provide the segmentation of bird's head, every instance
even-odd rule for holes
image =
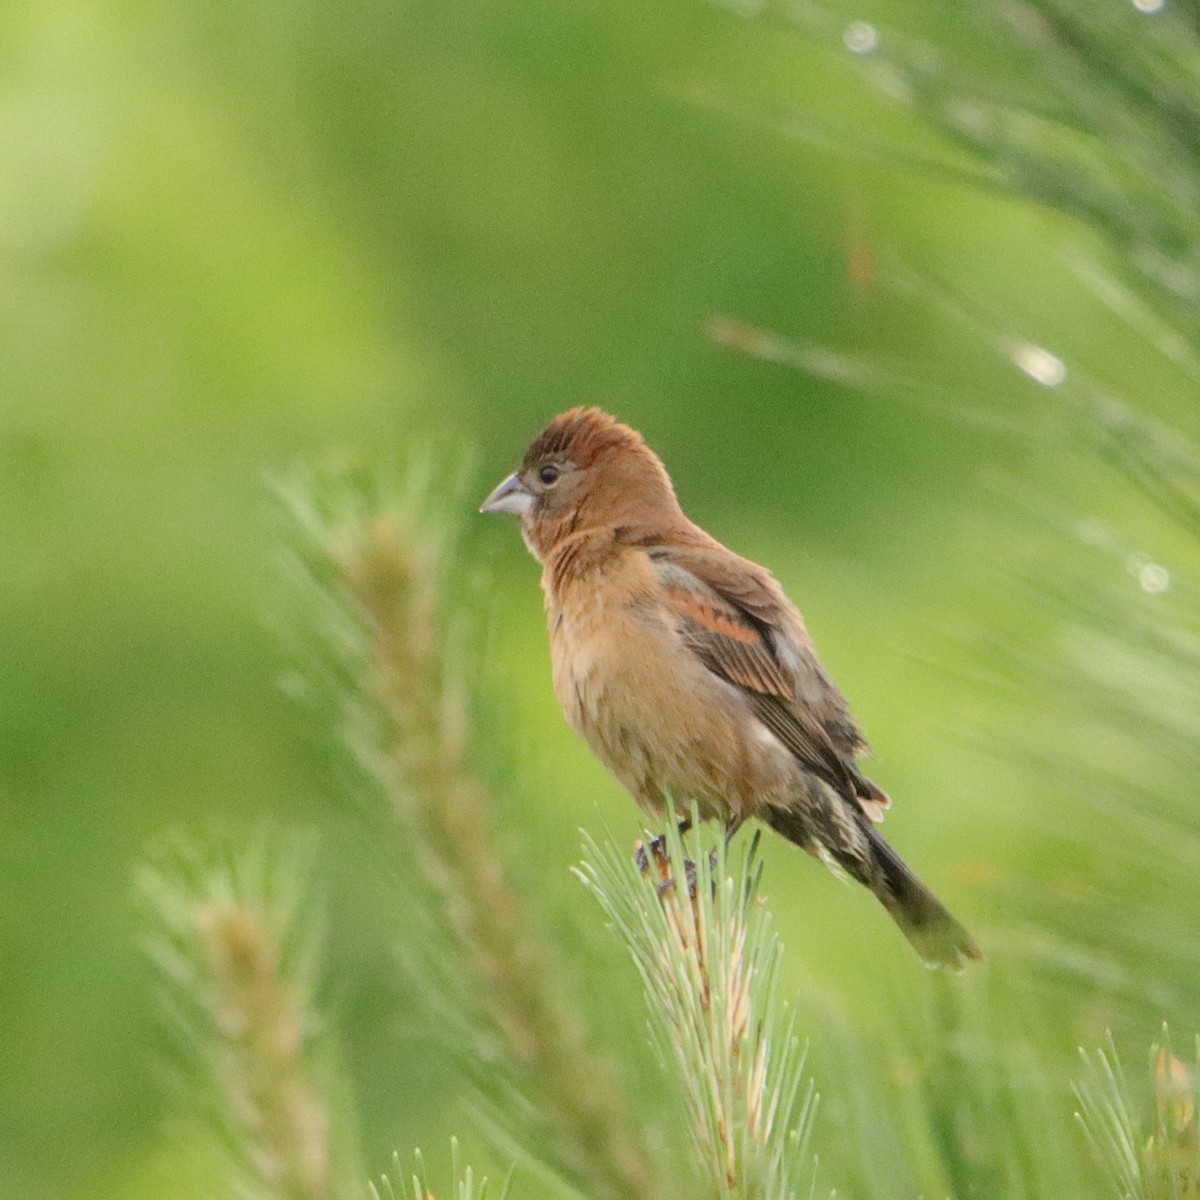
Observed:
[[[530,446],[519,469],[507,478],[485,499],[480,511],[510,513],[521,516],[523,536],[533,553],[542,561],[561,537],[580,531],[615,526],[647,527],[675,522],[682,517],[669,476],[658,456],[647,446],[641,434],[597,408],[574,408],[555,417]]]

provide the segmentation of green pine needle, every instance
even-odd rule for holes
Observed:
[[[723,839],[710,851],[698,832],[680,835],[673,807],[669,812],[664,856],[644,851],[642,871],[634,855],[584,835],[585,858],[577,873],[599,902],[632,957],[645,988],[652,1042],[679,1093],[676,1100],[686,1114],[691,1145],[714,1196],[788,1200],[812,1195],[816,1181],[808,1149],[818,1097],[805,1074],[806,1049],[796,1035],[794,1013],[779,994],[783,950],[758,891],[761,873],[753,842],[739,869],[729,871]]]
[[[351,1194],[346,1180],[356,1175],[327,1093],[328,1068],[316,1055],[320,1022],[313,1003],[315,943],[306,897],[310,890],[304,855],[292,844],[269,851],[255,846],[226,861],[209,861],[183,845],[142,871],[140,884],[155,919],[147,947],[160,973],[163,1006],[177,1053],[177,1074],[187,1109],[195,1114],[200,1131],[216,1147],[230,1193],[260,1200],[333,1200]]]
[[[1200,1075],[1195,1064],[1189,1067],[1172,1054],[1166,1025],[1160,1042],[1151,1047],[1150,1061],[1155,1100],[1153,1121],[1138,1120],[1139,1103],[1133,1098],[1110,1035],[1108,1046],[1090,1054],[1081,1050],[1086,1074],[1076,1090],[1080,1106],[1077,1116],[1094,1155],[1110,1181],[1113,1194],[1123,1200],[1196,1200],[1200,1195],[1200,1138],[1196,1121],[1197,1104],[1200,1100]]]
[[[398,1154],[393,1155],[394,1180],[387,1175],[383,1175],[378,1185],[371,1183],[370,1188],[372,1200],[439,1200],[427,1182],[428,1176],[423,1156],[418,1148],[414,1153],[415,1172],[408,1177]],[[453,1191],[449,1194],[455,1200],[508,1200],[512,1176],[511,1170],[495,1194],[489,1190],[489,1179],[485,1177],[477,1178],[471,1166],[463,1167],[460,1162],[458,1142],[456,1138],[451,1140]]]

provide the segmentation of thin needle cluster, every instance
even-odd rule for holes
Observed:
[[[813,1194],[814,1165],[807,1152],[817,1100],[804,1069],[805,1049],[794,1030],[794,1015],[780,997],[781,945],[757,892],[759,871],[752,847],[739,869],[729,871],[723,841],[710,853],[697,834],[680,835],[671,824],[659,857],[641,856],[643,870],[627,852],[585,837],[585,859],[579,871],[632,957],[645,988],[652,1041],[673,1080],[686,1120],[692,1155],[703,1167],[709,1195],[764,1200],[789,1200]]]
[[[332,1148],[330,1112],[317,1078],[313,1055],[317,1024],[312,1004],[311,933],[302,911],[303,874],[281,856],[247,852],[235,865],[211,866],[182,851],[163,866],[144,870],[141,889],[155,909],[155,928],[148,947],[163,979],[163,1000],[180,1053],[181,1075],[191,1097],[210,1113],[228,1193],[251,1200],[333,1200],[346,1194]]]
[[[338,482],[309,482],[288,495],[306,542],[299,565],[322,612],[334,615],[339,640],[328,648],[344,665],[325,676],[346,680],[341,699],[344,736],[390,810],[389,833],[417,901],[405,923],[425,922],[434,933],[410,951],[415,998],[427,1007],[431,1028],[446,1034],[445,1043],[478,1090],[497,1125],[522,1142],[510,1115],[519,1110],[537,1127],[537,1155],[575,1185],[600,1198],[650,1194],[653,1176],[608,1063],[589,1051],[582,1027],[560,993],[554,964],[496,850],[493,816],[500,805],[469,758],[470,718],[459,672],[451,667],[443,599],[448,539],[433,521],[419,521],[418,482],[411,485],[408,503],[365,504],[361,493]]]
[[[1124,1200],[1196,1200],[1200,1195],[1200,1134],[1195,1117],[1200,1096],[1200,1078],[1196,1063],[1186,1064],[1172,1053],[1165,1026],[1161,1042],[1151,1047],[1150,1059],[1154,1093],[1153,1118],[1142,1118],[1111,1039],[1108,1048],[1084,1054],[1085,1076],[1077,1091],[1080,1108],[1077,1115],[1096,1158],[1110,1183],[1114,1194]]]
[[[429,1188],[424,1159],[419,1150],[415,1154],[415,1169],[411,1175],[405,1170],[398,1155],[393,1155],[393,1176],[384,1175],[378,1185],[370,1184],[371,1200],[439,1200]],[[510,1190],[511,1174],[496,1192],[490,1190],[488,1177],[478,1177],[470,1166],[461,1166],[457,1139],[452,1139],[451,1147],[453,1190],[450,1194],[453,1200],[493,1200],[507,1200]]]

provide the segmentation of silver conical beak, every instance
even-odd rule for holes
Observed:
[[[481,513],[508,513],[523,516],[531,510],[535,499],[521,481],[518,474],[514,473],[502,481],[487,498],[479,508]]]

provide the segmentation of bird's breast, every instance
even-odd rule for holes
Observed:
[[[750,811],[759,795],[790,780],[793,769],[787,756],[750,714],[742,696],[714,676],[683,643],[678,632],[648,590],[631,587],[583,587],[549,599],[547,609],[552,655],[554,690],[567,719],[619,781],[646,809],[660,809],[667,793],[683,804],[695,799],[707,815],[722,817]]]
[[[627,724],[645,720],[655,692],[654,672],[647,667],[650,662],[662,662],[670,651],[666,628],[628,597],[576,595],[548,611],[555,693],[571,725],[589,739],[598,726]],[[664,683],[660,676],[658,692]]]

